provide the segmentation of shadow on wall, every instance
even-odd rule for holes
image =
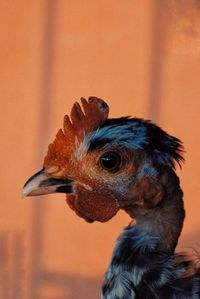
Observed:
[[[24,244],[24,238],[23,234],[9,234],[6,232],[0,235],[0,298],[5,299],[27,299],[27,293],[32,291],[27,289],[27,273],[25,264],[26,252]],[[38,299],[42,298],[51,299],[55,298],[58,299],[80,299],[84,298],[91,299],[96,299],[100,298],[102,279],[98,277],[88,278],[80,276],[76,276],[66,273],[57,272],[54,270],[48,270],[41,267],[36,270],[35,277],[36,281],[34,282],[36,298]],[[32,294],[29,295],[33,298]]]

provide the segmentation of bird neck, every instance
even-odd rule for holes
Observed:
[[[149,235],[153,237],[157,237],[158,239],[157,249],[165,250],[173,252],[177,244],[182,228],[185,215],[184,207],[183,202],[183,193],[180,187],[179,179],[173,170],[167,169],[159,175],[158,181],[162,186],[164,192],[161,200],[157,206],[151,209],[143,208],[137,205],[132,205],[125,209],[131,217],[136,220],[135,228],[139,231]]]

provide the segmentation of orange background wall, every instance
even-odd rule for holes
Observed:
[[[186,163],[179,173],[184,191],[187,216],[179,247],[183,249],[200,244],[199,230],[200,220],[199,212],[200,206],[200,150],[200,5],[200,1],[146,0],[141,1],[129,0],[92,1],[52,0],[20,1],[7,0],[0,3],[1,42],[0,51],[0,70],[1,121],[0,214],[0,299],[78,299],[82,298],[93,299],[99,298],[101,281],[109,261],[116,237],[129,221],[129,217],[121,212],[107,224],[95,223],[91,225],[76,216],[66,205],[64,195],[54,195],[23,200],[20,195],[22,187],[27,178],[42,167],[43,157],[50,142],[62,124],[63,115],[68,112],[73,102],[83,96],[95,95],[107,100],[111,108],[111,116],[131,115],[151,119],[169,132],[183,140],[186,150]]]

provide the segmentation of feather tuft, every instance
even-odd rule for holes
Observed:
[[[94,131],[104,123],[108,117],[109,109],[108,105],[102,100],[98,98],[90,96],[88,100],[81,98],[82,109],[78,102],[75,102],[72,108],[70,113],[70,117],[67,115],[64,116],[63,129],[59,130],[53,143],[49,144],[48,152],[44,160],[44,167],[48,167],[52,165],[56,165],[62,167],[66,165],[69,160],[72,153],[77,142],[82,141],[85,135],[89,134]]]

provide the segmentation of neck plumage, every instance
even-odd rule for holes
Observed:
[[[126,210],[132,218],[136,220],[135,228],[139,231],[147,234],[158,239],[157,249],[170,251],[173,252],[177,244],[182,228],[185,215],[184,207],[183,202],[183,193],[180,187],[179,179],[173,170],[168,169],[159,175],[159,184],[161,184],[164,191],[162,199],[156,207],[149,209],[145,209],[139,206],[135,205],[129,206]]]
[[[151,209],[146,209],[133,205],[125,210],[137,221],[135,225],[131,224],[127,227],[119,238],[115,247],[110,265],[106,273],[102,290],[102,299],[122,299],[126,298],[133,299],[137,298],[152,299],[160,298],[164,299],[175,298],[200,298],[200,269],[191,261],[185,258],[185,256],[174,254],[174,250],[181,232],[185,214],[182,200],[183,194],[179,185],[179,180],[173,170],[167,170],[160,175],[159,183],[163,186],[164,193],[162,199],[157,206]]]

